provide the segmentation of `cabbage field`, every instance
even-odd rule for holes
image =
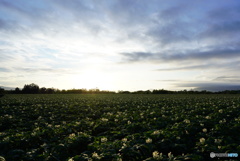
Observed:
[[[213,160],[210,156],[210,152],[219,153],[236,153],[240,154],[240,95],[218,95],[214,94],[206,95],[157,95],[149,94],[143,95],[135,94],[100,94],[96,95],[66,94],[43,94],[15,95],[6,95],[0,99],[0,160],[13,161],[95,161],[99,160],[108,161],[126,161],[189,160]]]

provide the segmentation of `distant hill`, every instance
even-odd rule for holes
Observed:
[[[3,88],[5,90],[15,90],[15,87],[10,87],[0,86],[0,88]]]

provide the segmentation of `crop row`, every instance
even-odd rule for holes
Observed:
[[[88,161],[95,160],[144,160],[148,161],[153,160],[210,160],[209,156],[210,152],[220,153],[233,152],[240,154],[240,96],[236,95],[123,95],[119,94],[107,95],[7,95],[0,99],[0,155],[9,160],[24,160],[28,161],[37,160],[84,160]]]

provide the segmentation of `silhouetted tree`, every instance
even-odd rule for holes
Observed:
[[[52,88],[47,88],[46,91],[47,94],[52,94],[56,91]]]
[[[128,91],[118,91],[119,94],[130,94],[132,92]]]
[[[22,92],[28,94],[34,94],[39,93],[39,86],[33,83],[32,83],[28,85],[29,84],[24,85],[24,88],[23,86]]]
[[[4,92],[4,89],[0,87],[0,93]]]
[[[153,92],[151,93],[156,94],[169,94],[173,92],[166,90],[162,89],[160,90],[153,90]]]
[[[15,94],[20,94],[21,92],[21,91],[17,86],[14,91]]]
[[[0,97],[3,97],[4,96],[4,92],[5,92],[3,88],[0,87]]]
[[[40,93],[45,94],[47,91],[48,90],[44,87],[43,87],[41,88],[40,89]]]
[[[1,88],[0,86],[0,97],[3,97],[5,93],[5,92],[4,88]]]

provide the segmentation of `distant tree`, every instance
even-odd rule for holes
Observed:
[[[3,88],[0,87],[0,97],[4,96],[4,92],[5,92]]]
[[[14,91],[15,94],[20,94],[21,92],[21,91],[17,86]]]
[[[47,88],[46,91],[47,94],[51,94],[55,93],[55,89],[53,88]]]
[[[119,94],[130,94],[132,92],[128,91],[118,91]]]
[[[24,88],[23,86],[22,92],[28,94],[34,94],[39,93],[39,86],[33,83],[32,83],[28,85],[29,84],[24,85]]]
[[[151,93],[156,94],[169,94],[173,92],[166,90],[162,89],[160,90],[153,90],[153,92]]]
[[[41,94],[45,94],[47,91],[48,90],[44,87],[42,87],[41,89],[40,87],[40,92]]]
[[[100,92],[101,91],[97,88],[93,88],[95,89],[89,89],[89,91],[88,92],[92,94],[96,94]]]

